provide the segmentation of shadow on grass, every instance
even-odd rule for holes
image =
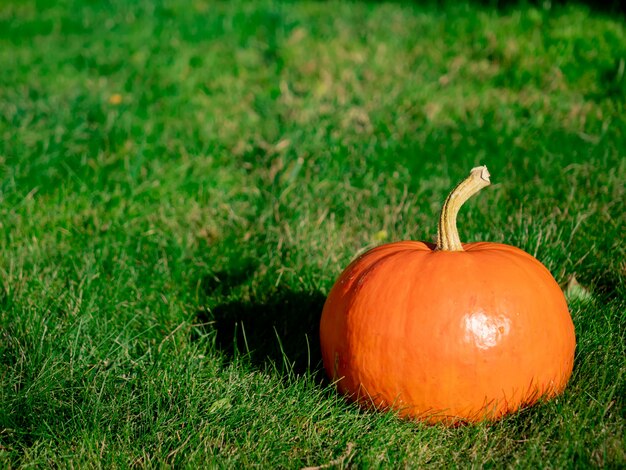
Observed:
[[[323,380],[321,353],[319,343],[319,322],[325,298],[321,292],[306,292],[281,289],[268,294],[261,299],[253,299],[249,301],[232,300],[210,307],[210,311],[198,311],[197,318],[202,323],[210,323],[210,328],[216,331],[216,346],[222,351],[234,358],[243,355],[247,356],[253,365],[275,367],[281,370],[298,374],[311,373]]]
[[[252,276],[257,268],[257,264],[252,258],[238,258],[233,267],[229,270],[220,271],[204,276],[201,281],[201,289],[206,293],[213,296],[218,295],[225,295],[248,281]]]

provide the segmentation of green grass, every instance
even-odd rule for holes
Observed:
[[[626,303],[625,192],[626,170],[626,27],[623,18],[577,5],[543,8],[524,5],[495,9],[464,2],[220,2],[172,0],[46,1],[3,0],[0,9],[0,467],[108,467],[197,466],[289,468],[330,464],[339,467],[505,466],[535,468],[623,467],[626,463],[625,439]],[[450,429],[402,421],[390,414],[363,411],[339,397],[321,372],[317,328],[323,300],[339,273],[356,254],[385,241],[435,238],[437,214],[448,191],[476,164],[488,164],[494,184],[465,206],[458,222],[465,241],[490,240],[519,246],[539,258],[563,286],[574,275],[592,297],[569,297],[578,342],[574,374],[564,395],[493,424]]]

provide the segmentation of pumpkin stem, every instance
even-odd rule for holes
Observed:
[[[442,208],[439,220],[437,242],[436,249],[448,251],[464,251],[459,237],[456,223],[458,211],[464,203],[472,196],[482,189],[490,184],[490,175],[486,166],[480,166],[470,170],[470,175],[453,189],[445,201]]]

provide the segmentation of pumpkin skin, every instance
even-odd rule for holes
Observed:
[[[573,325],[563,293],[549,271],[537,260],[526,252],[508,245],[485,242],[462,244],[463,251],[443,251],[423,242],[405,241],[379,246],[364,254],[351,263],[335,283],[324,305],[320,327],[320,337],[324,367],[341,392],[363,405],[395,410],[403,417],[449,424],[497,419],[541,399],[553,397],[563,391],[572,372],[576,340]]]

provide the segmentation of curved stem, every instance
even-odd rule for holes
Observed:
[[[479,166],[471,170],[469,176],[452,190],[445,201],[439,218],[437,242],[436,249],[448,251],[463,251],[456,224],[457,215],[462,205],[472,196],[482,189],[490,184],[490,175],[486,166]]]

